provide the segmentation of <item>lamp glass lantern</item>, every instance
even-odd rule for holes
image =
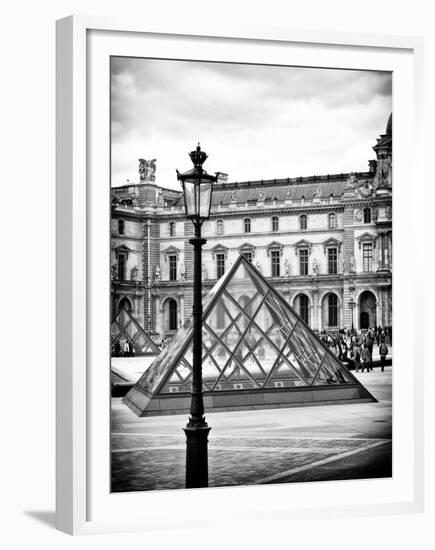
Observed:
[[[201,150],[199,143],[196,150],[191,152],[189,155],[194,165],[194,168],[182,174],[177,173],[178,180],[182,183],[185,205],[186,217],[190,219],[196,224],[200,224],[210,216],[212,192],[213,183],[217,181],[217,176],[208,174],[203,168],[202,165],[207,158],[207,154]]]

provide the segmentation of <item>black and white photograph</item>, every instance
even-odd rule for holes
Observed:
[[[112,493],[175,489],[388,478],[392,477],[392,371],[393,359],[392,252],[393,125],[391,72],[113,56],[110,61],[111,190],[106,206],[111,212],[110,266],[110,325],[111,487]]]

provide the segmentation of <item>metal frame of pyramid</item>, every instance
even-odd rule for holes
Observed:
[[[160,353],[160,347],[156,344],[145,330],[141,326],[131,313],[126,309],[121,309],[112,320],[111,325],[111,341],[112,349],[116,342],[124,338],[126,339],[132,347],[135,355],[155,355]],[[120,319],[122,315],[126,316],[128,320],[124,327],[120,324]]]
[[[276,290],[267,282],[263,276],[243,255],[235,263],[216,284],[205,298],[202,322],[203,338],[203,380],[205,411],[239,410],[358,402],[372,402],[377,401],[335,356]],[[185,413],[189,412],[192,374],[192,321],[188,319],[174,337],[124,398],[124,402],[139,416]]]

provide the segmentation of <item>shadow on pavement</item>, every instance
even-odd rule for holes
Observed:
[[[28,516],[50,527],[55,528],[55,518],[56,516],[55,511],[27,511],[29,510],[23,512]]]

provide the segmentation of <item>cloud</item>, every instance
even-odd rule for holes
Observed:
[[[112,184],[121,185],[128,179],[137,181],[137,158],[157,158],[157,183],[169,187],[176,187],[175,168],[182,170],[190,168],[187,153],[199,139],[210,155],[209,168],[230,173],[230,180],[262,179],[366,169],[368,159],[373,157],[371,148],[379,134],[383,132],[391,109],[391,74],[383,72],[266,66],[124,58],[113,58],[112,63]]]

